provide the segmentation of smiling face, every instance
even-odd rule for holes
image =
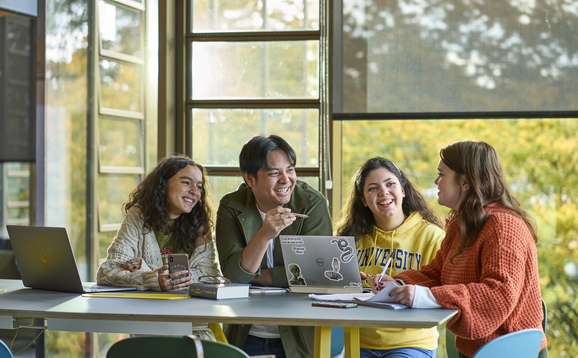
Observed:
[[[283,206],[289,202],[297,179],[294,165],[288,155],[282,150],[273,150],[269,155],[269,164],[272,169],[270,170],[266,167],[259,169],[256,177],[247,174],[243,174],[245,180],[252,189],[258,207],[261,211],[266,212],[278,206]]]
[[[398,178],[390,171],[382,167],[369,172],[363,184],[363,204],[371,210],[375,219],[377,226],[384,230],[389,231],[399,227],[405,219],[402,207],[403,199],[405,196],[405,192]]]
[[[460,176],[459,181],[455,179],[459,174],[452,170],[440,159],[438,166],[438,176],[434,182],[438,187],[438,203],[443,206],[453,209],[458,209],[465,196],[465,192],[470,188],[467,184],[463,175]]]
[[[177,219],[181,214],[190,212],[200,199],[203,186],[203,176],[201,170],[195,166],[189,165],[180,170],[167,181],[166,195],[169,206],[169,219]]]

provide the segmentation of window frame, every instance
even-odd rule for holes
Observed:
[[[298,176],[319,177],[320,189],[329,200],[328,191],[331,187],[331,165],[330,154],[328,149],[330,141],[330,128],[329,103],[330,97],[328,81],[329,63],[328,35],[329,27],[328,15],[332,5],[319,0],[319,30],[281,31],[246,31],[216,32],[193,32],[192,22],[192,0],[176,11],[183,11],[185,16],[178,32],[181,36],[182,52],[177,55],[177,70],[184,69],[184,76],[177,75],[177,82],[181,81],[177,86],[178,98],[182,98],[182,109],[178,108],[177,113],[182,113],[184,117],[176,121],[183,124],[182,136],[177,135],[177,151],[181,150],[194,158],[193,147],[193,124],[192,111],[197,108],[208,109],[272,109],[277,108],[300,109],[318,109],[319,117],[319,134],[318,143],[319,147],[318,165],[313,167],[305,167],[297,165],[296,169]],[[317,99],[229,99],[205,100],[192,98],[192,69],[190,65],[192,58],[192,47],[194,42],[249,42],[252,41],[264,42],[293,41],[319,41],[319,95]],[[209,165],[202,163],[209,176],[240,176],[240,170],[238,166],[229,166]]]

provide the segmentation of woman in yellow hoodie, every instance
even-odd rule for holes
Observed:
[[[358,262],[364,284],[369,287],[369,278],[381,273],[389,258],[391,258],[387,273],[392,276],[409,269],[418,269],[430,262],[434,258],[444,236],[443,225],[440,219],[427,204],[423,197],[393,162],[385,158],[377,157],[369,160],[359,168],[353,180],[348,200],[342,212],[342,217],[337,224],[336,235],[355,236]],[[360,328],[361,358],[402,357],[436,357],[438,334],[436,329]]]

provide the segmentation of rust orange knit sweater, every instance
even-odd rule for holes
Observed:
[[[434,259],[419,270],[408,270],[396,276],[407,283],[429,287],[436,300],[446,309],[458,309],[458,314],[448,322],[446,327],[456,334],[456,348],[470,358],[484,344],[497,337],[515,331],[531,328],[542,329],[541,324],[543,318],[536,247],[531,234],[523,220],[510,211],[496,204],[490,204],[486,208],[490,215],[474,244],[466,249],[459,255],[450,260],[457,247],[460,237],[460,229],[456,220],[449,220],[446,236]],[[546,347],[546,338],[544,334],[541,348]]]

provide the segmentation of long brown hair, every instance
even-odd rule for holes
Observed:
[[[465,248],[470,246],[474,243],[487,220],[489,215],[484,208],[489,204],[498,203],[505,208],[509,209],[524,220],[536,243],[538,239],[535,224],[533,220],[526,211],[521,208],[520,202],[510,191],[506,182],[499,156],[496,150],[490,144],[480,141],[460,141],[452,144],[440,150],[440,158],[450,169],[456,173],[455,178],[458,185],[462,174],[470,188],[460,195],[465,195],[458,208],[452,208],[449,215],[457,220],[460,226],[461,238],[457,249],[452,258],[460,254]]]
[[[423,218],[427,221],[443,229],[443,225],[438,215],[432,210],[423,197],[395,164],[389,160],[381,157],[375,157],[365,162],[357,171],[350,185],[350,192],[346,203],[342,211],[342,216],[336,226],[336,235],[344,235],[353,236],[357,239],[363,235],[371,232],[375,223],[375,219],[371,210],[363,205],[363,186],[368,175],[375,170],[381,168],[385,168],[396,176],[405,192],[405,196],[402,202],[402,209],[404,214],[408,216],[414,211],[419,211]]]
[[[192,255],[195,248],[208,233],[212,232],[212,211],[208,201],[207,192],[206,173],[202,166],[186,156],[178,155],[165,158],[157,166],[138,186],[129,196],[129,200],[124,207],[125,214],[133,206],[138,207],[145,231],[158,231],[167,232],[169,225],[169,204],[166,197],[167,183],[178,171],[190,165],[198,168],[202,174],[202,186],[200,199],[190,213],[183,213],[173,223],[174,251],[177,252],[182,250]]]

